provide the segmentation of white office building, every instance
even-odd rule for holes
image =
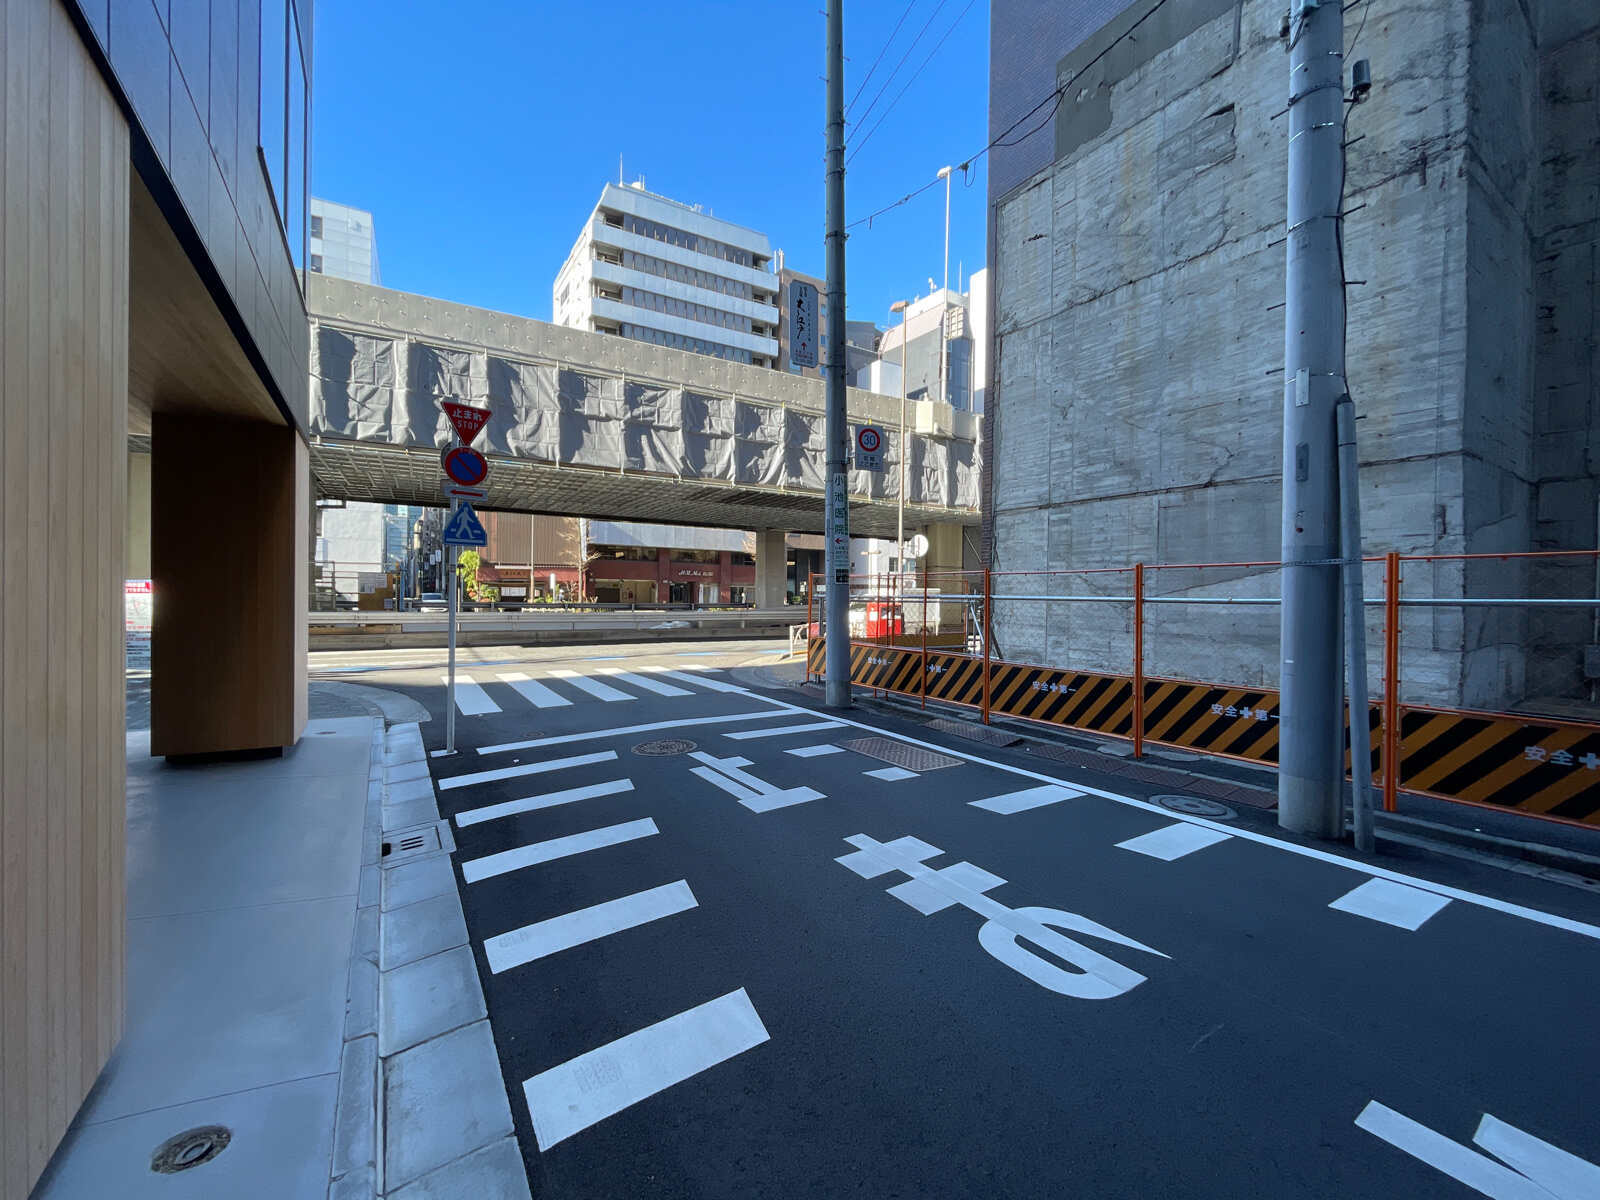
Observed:
[[[701,209],[647,192],[641,182],[624,186],[607,183],[553,286],[553,322],[772,368],[778,361],[778,277],[770,272],[771,244],[764,234],[715,217]]]
[[[379,261],[372,213],[312,196],[309,205],[309,237],[308,264],[311,271],[370,285],[381,285]]]

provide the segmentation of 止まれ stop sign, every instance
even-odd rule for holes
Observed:
[[[478,484],[487,476],[488,463],[482,454],[466,446],[459,446],[443,452],[441,460],[444,472],[454,483],[468,487]]]

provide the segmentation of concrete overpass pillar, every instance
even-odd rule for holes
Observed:
[[[924,533],[930,543],[928,552],[917,566],[918,571],[936,572],[945,571],[959,571],[963,569],[963,527],[957,523],[942,522],[930,524],[924,527]]]
[[[786,532],[779,530],[758,531],[755,559],[756,581],[755,603],[761,609],[780,608],[785,605],[787,594],[787,561]]]
[[[265,423],[159,413],[153,417],[151,473],[151,576],[154,582],[151,681],[151,754],[177,756],[279,748],[296,743],[307,721],[306,661],[310,475],[307,445],[293,428]]]

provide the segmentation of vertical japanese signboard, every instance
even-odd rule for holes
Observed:
[[[788,301],[789,306],[790,360],[792,365],[798,367],[816,367],[818,363],[818,342],[819,330],[818,307],[818,291],[814,285],[794,278],[790,281]]]

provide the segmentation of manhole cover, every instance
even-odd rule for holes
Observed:
[[[963,760],[883,737],[874,737],[837,742],[842,748],[885,761],[908,770],[920,772],[963,765]]]
[[[1018,734],[1005,730],[972,722],[940,718],[926,723],[927,728],[989,745],[1002,747],[1014,745],[1024,740]]]
[[[227,1147],[231,1139],[231,1131],[223,1126],[215,1125],[192,1129],[167,1140],[156,1149],[151,1161],[151,1170],[156,1173],[171,1174],[199,1166],[213,1159]]]
[[[633,747],[633,753],[645,756],[672,756],[685,754],[698,748],[695,742],[685,739],[661,739],[638,744]]]
[[[1191,795],[1169,794],[1152,796],[1153,801],[1168,810],[1194,816],[1220,820],[1231,820],[1236,818],[1237,814],[1235,810],[1218,802]]]

